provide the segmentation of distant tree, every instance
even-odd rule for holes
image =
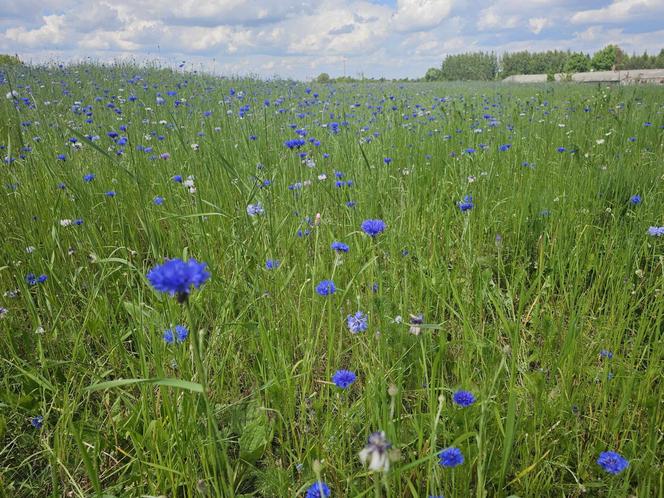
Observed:
[[[658,68],[663,68],[664,70],[664,49],[661,49],[659,53],[655,58],[655,67]]]
[[[620,48],[615,45],[609,45],[594,54],[591,60],[591,65],[592,69],[600,71],[615,69],[619,62],[621,62],[624,57],[624,53]]]
[[[13,56],[5,54],[0,54],[0,66],[4,66],[21,65],[22,63],[20,59],[19,59],[17,55]]]
[[[321,73],[317,76],[316,81],[319,83],[329,83],[331,80],[330,76],[328,73],[322,72],[324,73]]]
[[[444,59],[441,70],[441,75],[443,80],[479,80],[486,81],[495,80],[498,73],[498,64],[496,55],[494,53],[476,52],[456,55],[449,55]]]
[[[442,80],[442,71],[437,68],[433,67],[428,69],[424,77],[425,82],[426,81],[438,81]]]
[[[581,53],[572,53],[568,58],[565,65],[564,70],[565,73],[571,73],[586,72],[590,70],[591,66],[591,59],[588,55]]]

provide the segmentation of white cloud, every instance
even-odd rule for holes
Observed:
[[[550,21],[546,18],[540,17],[535,18],[530,18],[528,21],[530,31],[537,35],[546,27],[550,25]]]
[[[615,0],[609,5],[599,9],[585,10],[577,12],[571,17],[571,22],[576,24],[624,22],[632,18],[650,16],[657,13],[664,14],[664,1],[660,0]]]
[[[500,12],[494,5],[480,11],[479,18],[477,22],[477,27],[480,31],[502,29],[510,29],[518,26],[520,19],[518,15],[507,15]]]
[[[5,35],[8,39],[26,47],[35,48],[62,44],[66,39],[65,29],[66,17],[63,15],[47,15],[42,18],[43,25],[35,29],[27,29],[23,27],[11,28],[6,31]]]
[[[397,0],[397,11],[392,17],[392,22],[394,29],[401,32],[418,31],[434,28],[440,24],[450,13],[452,6],[452,0]]]

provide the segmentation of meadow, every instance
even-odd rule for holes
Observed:
[[[221,78],[162,67],[84,65],[6,68],[1,79],[0,258],[0,496],[7,497],[478,497],[664,497],[664,227],[664,88],[651,87],[414,83],[307,84],[294,81]]]

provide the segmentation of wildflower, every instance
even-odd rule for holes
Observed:
[[[648,232],[649,235],[655,237],[653,236],[659,237],[664,235],[664,227],[660,227],[653,226],[649,227]]]
[[[173,175],[175,176],[171,177],[172,181],[176,182],[177,183],[182,183],[183,181],[183,177],[180,175]]]
[[[414,335],[418,336],[421,331],[421,327],[419,327],[424,321],[422,312],[421,314],[415,315],[410,314],[410,319],[409,321],[411,325],[409,332]]]
[[[4,318],[4,316],[8,313],[8,309],[4,307],[0,306],[0,318]]]
[[[641,196],[637,194],[631,196],[630,199],[631,204],[636,205],[637,205],[641,204],[642,200]]]
[[[609,360],[613,358],[613,353],[610,351],[604,349],[600,351],[600,357],[603,358],[609,359]]]
[[[611,451],[601,452],[597,460],[597,464],[599,465],[607,472],[615,475],[620,473],[628,467],[629,463],[626,459],[619,454],[615,452]]]
[[[466,195],[463,199],[462,201],[457,202],[457,205],[462,213],[463,212],[470,210],[474,207],[473,199],[471,195]]]
[[[255,203],[257,204],[249,204],[246,209],[248,215],[253,217],[264,214],[264,209],[260,203]]]
[[[355,382],[356,376],[354,372],[347,370],[338,370],[332,377],[333,382],[338,388],[346,389]]]
[[[346,243],[339,242],[336,241],[331,244],[331,249],[332,249],[338,252],[342,252],[346,253],[349,252],[349,247]]]
[[[453,398],[453,402],[462,407],[467,407],[473,404],[476,400],[473,394],[468,391],[459,390],[454,393]]]
[[[392,162],[392,158],[389,157],[385,157],[383,160],[386,165],[388,165]]]
[[[37,281],[36,275],[33,273],[28,273],[25,278],[27,284],[31,286],[32,286],[36,285]]]
[[[351,333],[356,334],[367,330],[368,326],[368,319],[366,314],[361,311],[359,311],[354,314],[347,316],[347,325]]]
[[[168,292],[172,296],[177,296],[178,302],[185,302],[188,297],[191,287],[198,288],[209,279],[210,275],[206,270],[207,263],[198,263],[194,258],[187,261],[179,259],[173,259],[155,267],[148,272],[147,278],[153,287],[160,292]]]
[[[281,263],[279,260],[268,259],[265,264],[265,268],[269,270],[275,269],[279,268],[279,267]]]
[[[361,229],[368,235],[372,237],[376,236],[384,231],[386,226],[383,220],[377,219],[368,219],[363,221],[361,225]]]
[[[160,196],[156,196],[153,200],[153,203],[158,206],[163,204],[164,200],[164,198]]]
[[[360,459],[363,464],[369,463],[369,469],[378,472],[388,472],[390,463],[388,456],[388,451],[392,445],[387,439],[385,433],[382,431],[371,433],[368,439],[367,445],[360,451],[359,456]]]
[[[306,493],[305,498],[322,498],[329,497],[331,492],[327,484],[321,481],[317,481],[308,488]]]
[[[105,192],[105,195],[112,198],[116,196],[116,192],[114,191],[107,191],[109,192]]]
[[[163,336],[164,341],[168,344],[172,344],[176,342],[180,343],[185,341],[188,336],[188,330],[184,326],[180,325],[176,325],[173,329],[168,329],[164,331]]]
[[[439,464],[444,467],[452,468],[462,464],[464,461],[464,457],[460,449],[455,447],[451,447],[443,450],[438,454],[440,459]]]
[[[336,289],[334,282],[330,280],[322,280],[316,287],[316,291],[319,295],[323,296],[327,296],[335,293]]]
[[[40,283],[44,283],[47,279],[48,278],[47,275],[43,274],[37,278],[37,282]]]
[[[44,417],[40,415],[36,416],[32,417],[30,422],[33,427],[37,429],[42,429]]]
[[[84,175],[83,180],[88,183],[94,180],[95,178],[95,174],[91,173],[87,173],[89,174]]]

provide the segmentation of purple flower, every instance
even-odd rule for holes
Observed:
[[[385,230],[386,226],[383,220],[377,219],[368,219],[363,221],[361,225],[361,229],[369,236],[374,237],[381,233]]]
[[[444,467],[452,468],[462,464],[464,461],[464,457],[460,449],[455,447],[451,447],[443,450],[438,454],[440,459],[439,464]]]
[[[322,280],[316,287],[316,291],[319,295],[324,296],[331,295],[335,293],[336,289],[334,282],[330,280]]]
[[[173,329],[168,329],[164,332],[163,336],[164,340],[167,344],[172,344],[176,342],[180,343],[185,341],[188,336],[188,330],[184,326],[180,325],[176,325]]]
[[[177,296],[179,302],[185,302],[192,287],[198,288],[209,279],[210,275],[206,269],[208,264],[204,263],[198,263],[194,258],[187,261],[179,259],[173,259],[167,261],[161,265],[156,266],[148,272],[147,277],[150,283],[157,291],[170,293],[171,296]]]
[[[368,327],[368,318],[366,314],[361,311],[359,311],[354,314],[347,316],[347,325],[351,333],[356,334],[366,331]]]
[[[615,452],[611,451],[601,452],[597,460],[597,464],[599,465],[607,472],[615,475],[620,473],[624,470],[629,466],[629,462],[623,457],[619,454]]]
[[[454,393],[453,398],[454,403],[462,407],[467,407],[473,404],[476,400],[474,396],[470,391],[459,390]]]
[[[349,252],[349,247],[346,243],[339,242],[336,241],[331,244],[331,249],[332,249],[338,252],[342,252],[346,253]]]
[[[659,237],[664,235],[664,227],[660,227],[652,226],[648,228],[648,234],[651,236],[656,237],[654,236]]]
[[[354,372],[347,370],[338,370],[332,377],[333,382],[338,388],[346,389],[356,381],[356,376]]]

